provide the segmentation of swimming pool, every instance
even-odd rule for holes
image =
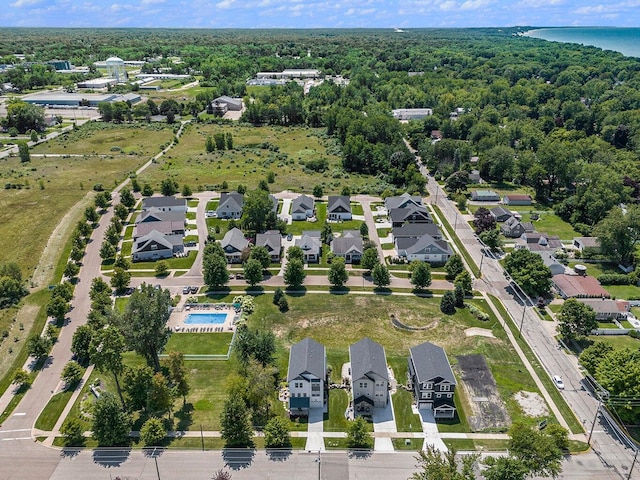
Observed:
[[[200,325],[206,324],[207,325],[217,325],[224,324],[227,317],[227,313],[191,313],[187,315],[184,321],[184,324],[189,325],[197,324]]]

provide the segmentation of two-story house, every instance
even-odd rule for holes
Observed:
[[[314,216],[315,214],[315,204],[314,199],[308,196],[304,195],[300,195],[300,196],[292,200],[291,215],[293,221],[303,221]]]
[[[429,342],[426,342],[411,348],[408,362],[409,374],[416,402],[419,409],[432,409],[435,418],[453,418],[456,411],[454,401],[455,388],[457,384],[452,370],[443,348]]]
[[[388,387],[389,378],[385,353],[382,346],[367,337],[349,347],[351,380],[353,400],[353,408],[355,415],[370,415],[373,408],[386,407],[389,398]]]
[[[305,338],[291,347],[290,352],[287,380],[290,394],[289,401],[289,409],[290,415],[308,415],[310,409],[324,407],[327,390],[327,364],[325,346],[309,338]]]
[[[142,210],[145,211],[152,209],[156,209],[163,212],[178,212],[187,213],[187,203],[185,198],[178,198],[171,196],[155,196],[153,197],[148,197],[143,199],[142,206]]]
[[[244,198],[242,194],[235,192],[222,193],[220,199],[216,212],[217,218],[224,219],[239,219],[242,215],[244,203]]]
[[[352,220],[352,215],[349,196],[329,196],[327,206],[327,220],[337,221],[342,220]]]
[[[249,241],[244,236],[243,232],[237,228],[233,228],[227,232],[220,242],[225,254],[228,263],[240,263],[243,250],[249,247]]]

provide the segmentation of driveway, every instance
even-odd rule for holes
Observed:
[[[288,224],[292,224],[292,217],[290,213],[291,208],[292,200],[291,198],[283,198],[282,200],[283,202],[281,211],[279,215],[279,218],[283,220]]]
[[[389,401],[384,408],[374,408],[372,414],[374,430],[375,433],[382,432],[389,432],[396,433],[397,429],[394,417],[392,398],[391,394],[389,394]],[[374,450],[384,452],[393,452],[394,448],[392,443],[392,439],[388,437],[375,437],[374,442]]]
[[[308,421],[308,434],[305,447],[306,451],[324,451],[325,449],[323,434],[323,409],[315,408],[310,410]]]
[[[444,443],[439,434],[436,422],[432,410],[428,409],[422,409],[418,410],[414,405],[411,409],[421,417],[422,428],[425,435],[425,438],[423,446],[423,451],[427,446],[431,446],[438,450],[444,452],[448,451],[447,447]]]

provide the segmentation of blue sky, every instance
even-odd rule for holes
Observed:
[[[591,25],[640,27],[640,0],[225,0],[0,0],[0,26],[105,27],[173,27],[196,28],[239,28],[406,27],[462,27],[532,25],[540,26]]]

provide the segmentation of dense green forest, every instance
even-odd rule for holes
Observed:
[[[20,63],[13,54],[24,53],[31,62],[66,58],[76,65],[84,65],[116,55],[128,60],[146,60],[143,70],[159,70],[191,74],[200,80],[200,88],[187,99],[178,99],[183,115],[205,110],[208,101],[221,94],[253,96],[242,120],[254,124],[324,126],[341,144],[344,170],[375,175],[397,187],[420,192],[423,183],[402,137],[407,137],[436,175],[445,179],[458,170],[470,170],[469,158],[477,156],[480,173],[485,180],[532,186],[539,202],[553,202],[556,212],[586,234],[616,205],[636,200],[640,193],[640,60],[590,47],[553,43],[516,35],[516,29],[426,29],[400,33],[384,30],[77,30],[3,29],[0,33],[0,63]],[[328,75],[342,75],[351,82],[344,88],[328,82],[305,93],[296,83],[273,87],[246,87],[246,81],[260,71],[278,71],[288,68],[315,68]],[[0,82],[12,82],[26,89],[57,82],[55,71],[35,67],[11,69],[0,75]],[[391,108],[432,107],[433,115],[404,126],[391,117]],[[432,142],[433,130],[438,130],[443,140]],[[143,117],[147,111],[139,106],[134,116]]]

